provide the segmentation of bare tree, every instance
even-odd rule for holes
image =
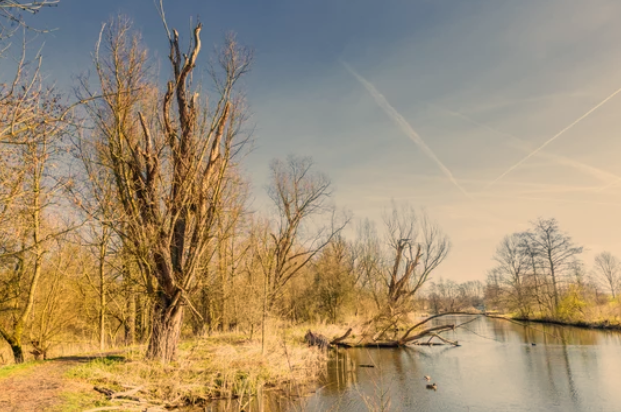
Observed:
[[[384,216],[384,220],[388,234],[388,244],[395,256],[392,266],[389,270],[387,290],[388,306],[391,312],[396,310],[414,296],[429,279],[430,274],[441,264],[448,254],[450,247],[450,243],[447,236],[441,232],[440,228],[431,222],[424,213],[417,213],[413,207],[404,206],[399,208],[393,203],[391,211]]]
[[[613,298],[616,298],[618,291],[621,286],[621,261],[609,252],[605,251],[595,256],[594,263],[594,270],[597,276],[609,289]]]
[[[339,217],[329,200],[331,195],[330,182],[326,175],[313,170],[313,161],[307,157],[289,156],[286,161],[274,160],[270,165],[272,181],[267,191],[276,208],[277,216],[270,230],[270,243],[260,255],[263,270],[267,277],[268,299],[267,305],[270,310],[287,283],[345,228],[349,221],[349,216]],[[330,225],[320,225],[315,232],[312,227],[312,218],[327,214],[330,218]]]
[[[331,323],[337,323],[345,303],[353,294],[355,282],[353,255],[351,246],[343,237],[338,236],[323,250],[317,261],[313,263],[314,285],[313,290],[318,304],[317,306],[320,312],[326,314]]]
[[[355,277],[355,282],[362,291],[366,290],[370,291],[375,301],[377,308],[381,307],[381,301],[384,285],[383,260],[381,244],[374,223],[367,218],[358,224],[356,240],[353,249],[353,253]]]
[[[539,218],[537,221],[533,222],[533,229],[524,233],[525,242],[529,245],[529,248],[541,263],[543,271],[550,277],[555,311],[559,308],[560,285],[562,278],[565,273],[572,265],[578,255],[582,253],[583,248],[575,246],[570,236],[561,231],[557,222],[554,218],[550,219]]]
[[[147,357],[167,362],[175,359],[185,307],[193,308],[190,297],[197,283],[197,277],[204,273],[205,258],[214,238],[214,228],[218,218],[217,210],[232,157],[239,149],[240,128],[245,118],[243,102],[235,92],[237,82],[249,69],[251,54],[239,46],[233,37],[228,37],[218,58],[221,74],[213,73],[216,93],[212,107],[200,95],[192,80],[201,50],[201,23],[194,26],[189,51],[183,52],[178,31],[168,32],[170,51],[169,58],[173,74],[164,92],[160,93],[150,72],[147,53],[140,45],[139,36],[131,34],[131,26],[127,20],[119,19],[102,32],[102,42],[108,53],[102,55],[99,44],[95,56],[95,64],[101,92],[100,99],[84,80],[86,106],[96,129],[83,144],[85,164],[90,180],[90,192],[103,208],[113,208],[107,216],[117,216],[111,227],[130,249],[146,279],[148,292],[155,298]],[[100,185],[102,181],[112,183],[116,201],[111,204],[102,204]]]
[[[524,250],[522,246],[523,238],[521,234],[513,234],[505,237],[497,248],[494,258],[498,265],[493,273],[500,277],[502,282],[508,286],[510,291],[506,294],[506,298],[510,300],[510,305],[517,308],[521,317],[526,317],[530,314],[528,274],[530,267],[529,256],[523,252]]]
[[[61,186],[50,172],[53,167],[52,160],[58,153],[60,139],[65,131],[65,125],[61,120],[64,109],[57,94],[52,90],[44,87],[37,68],[32,76],[28,77],[23,74],[24,66],[19,65],[17,78],[11,89],[0,102],[0,122],[3,126],[2,134],[2,168],[6,168],[0,175],[3,179],[0,183],[0,220],[3,224],[0,230],[0,237],[4,240],[0,254],[2,264],[13,269],[8,271],[8,293],[0,311],[6,315],[0,321],[0,334],[12,348],[15,362],[20,363],[24,361],[22,337],[33,310],[35,296],[40,280],[44,257],[50,241],[66,232],[66,228],[45,227],[45,211],[52,207],[54,198]]]
[[[60,0],[47,0],[33,1],[11,0],[0,0],[0,39],[9,37],[21,26],[26,26],[22,15],[23,13],[34,14],[38,13],[42,9],[48,7],[57,6]]]

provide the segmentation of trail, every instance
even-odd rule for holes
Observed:
[[[64,401],[63,394],[70,393],[80,393],[93,394],[92,385],[64,377],[65,374],[70,368],[104,355],[76,357],[76,356],[59,358],[34,364],[24,369],[17,370],[0,379],[0,412],[30,412],[57,411]]]

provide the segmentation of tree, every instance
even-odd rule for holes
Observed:
[[[399,311],[422,287],[429,279],[430,274],[442,263],[447,256],[450,249],[450,243],[448,238],[435,224],[431,223],[424,213],[417,213],[415,209],[405,205],[399,209],[393,202],[391,211],[384,216],[384,220],[388,234],[388,244],[395,256],[392,264],[388,272],[387,304],[390,312]]]
[[[520,234],[513,234],[505,237],[497,248],[494,259],[498,264],[494,272],[511,290],[507,293],[506,298],[511,300],[511,305],[518,309],[520,317],[527,317],[530,311],[528,272],[530,268],[530,263],[529,256],[525,254],[522,246],[524,237]]]
[[[561,280],[566,271],[571,268],[578,255],[582,253],[583,248],[575,246],[571,237],[561,231],[555,218],[549,219],[540,218],[534,222],[531,230],[524,233],[525,244],[541,264],[541,268],[551,280],[554,311],[557,311],[559,305],[560,287]]]
[[[10,37],[20,26],[24,26],[25,24],[21,14],[24,12],[32,14],[38,13],[41,9],[58,5],[60,0],[47,0],[33,1],[11,0],[0,0],[0,39]],[[11,25],[7,27],[5,22],[7,22]]]
[[[37,13],[41,8],[57,5],[59,2],[59,0],[52,0],[30,1],[8,0],[0,0],[0,14],[11,19],[16,19],[15,15],[11,13],[22,11],[32,13]]]
[[[5,295],[0,310],[4,315],[0,322],[0,334],[11,347],[16,364],[24,361],[24,355],[22,337],[32,313],[44,262],[44,256],[51,240],[66,232],[67,228],[45,226],[46,220],[45,211],[50,209],[55,193],[63,186],[49,173],[53,166],[52,160],[58,153],[60,139],[65,132],[65,124],[62,120],[65,110],[60,101],[60,97],[52,90],[43,87],[38,68],[30,78],[23,77],[21,64],[15,82],[0,102],[0,122],[3,126],[2,134],[2,157],[0,191],[0,220],[2,224],[0,236],[4,240],[0,254],[1,263],[4,268]]]
[[[200,89],[193,84],[193,75],[201,49],[201,23],[194,26],[188,53],[183,52],[177,30],[168,33],[172,78],[163,92],[158,91],[157,80],[150,71],[147,53],[141,46],[139,36],[131,34],[131,24],[121,17],[101,33],[107,54],[102,55],[99,43],[95,55],[95,67],[101,92],[97,93],[83,80],[85,106],[95,127],[93,132],[81,142],[89,183],[89,194],[103,208],[111,211],[105,216],[116,216],[115,221],[108,223],[134,256],[147,283],[147,292],[154,298],[151,325],[151,337],[147,352],[147,358],[168,362],[176,357],[185,307],[193,307],[190,298],[197,283],[197,278],[203,274],[209,249],[213,242],[222,190],[232,158],[240,150],[240,129],[245,119],[243,102],[236,92],[237,82],[249,69],[252,54],[239,46],[232,35],[228,37],[217,61],[222,71],[213,73],[216,94],[212,106],[199,93]],[[100,190],[102,182],[111,182],[115,201],[106,204]]]
[[[613,298],[616,298],[618,291],[621,286],[621,262],[613,255],[610,252],[604,251],[595,256],[594,263],[594,270],[597,276],[609,289]]]
[[[271,309],[288,282],[343,230],[350,220],[348,216],[339,217],[329,201],[331,195],[330,182],[327,176],[314,170],[312,159],[308,157],[298,157],[291,155],[284,161],[276,159],[271,162],[270,166],[272,182],[268,189],[268,194],[276,209],[277,217],[269,229],[270,244],[266,244],[263,252],[259,254],[263,270],[267,278],[267,309]],[[314,232],[311,227],[312,218],[326,214],[330,216],[330,225],[322,225]]]
[[[331,323],[336,323],[340,317],[344,304],[353,293],[355,283],[353,255],[350,245],[344,238],[339,236],[333,239],[323,251],[317,260],[313,265],[314,279],[313,286],[314,294],[318,300],[318,307],[320,311],[326,315]]]

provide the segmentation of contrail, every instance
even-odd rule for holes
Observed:
[[[351,75],[359,81],[371,95],[375,101],[383,110],[401,129],[429,158],[433,160],[452,183],[456,187],[469,199],[473,199],[471,195],[460,185],[451,172],[438,158],[406,120],[386,99],[373,85],[360,75],[350,66],[345,62],[341,60],[341,63]]]
[[[613,206],[621,206],[621,203],[609,202],[586,201],[566,199],[543,198],[541,197],[519,196],[503,196],[488,194],[478,194],[477,196],[481,197],[501,199],[512,200],[520,200],[537,201],[552,202],[574,204],[590,205]]]
[[[594,192],[597,193],[601,192],[617,185],[621,182],[621,177],[617,178],[613,181],[607,184],[606,185],[596,189]]]
[[[605,181],[609,181],[612,179],[617,179],[621,180],[621,177],[609,172],[578,161],[567,157],[543,152],[539,151],[537,155],[562,165],[569,166],[591,175],[600,180]],[[433,107],[452,115],[472,124],[485,129],[496,134],[502,135],[509,138],[513,146],[518,148],[527,152],[531,151],[532,147],[525,141],[509,133],[501,131],[490,126],[472,119],[464,114],[446,108],[433,103],[426,103],[428,106]]]
[[[530,158],[542,150],[542,149],[572,128],[577,124],[610,100],[619,93],[621,92],[621,87],[598,104],[570,124],[548,140],[521,160],[512,166],[503,173],[497,178],[486,186],[486,189],[493,185],[500,180],[509,173],[518,167]]]

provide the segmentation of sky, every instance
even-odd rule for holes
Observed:
[[[381,227],[381,215],[393,199],[423,209],[451,238],[452,251],[435,275],[461,282],[485,278],[497,246],[505,235],[528,228],[529,222],[539,217],[554,217],[575,242],[585,247],[584,261],[591,266],[594,254],[607,250],[621,257],[621,138],[621,41],[621,3],[617,0],[381,0],[227,0],[164,0],[168,22],[187,40],[190,17],[202,20],[204,47],[219,44],[227,32],[234,31],[239,41],[255,49],[254,69],[243,83],[252,115],[254,145],[244,164],[252,183],[255,208],[265,206],[269,160],[291,154],[312,156],[318,168],[333,179],[335,204],[352,212],[356,219],[371,218]],[[167,40],[152,0],[61,0],[58,7],[46,9],[29,20],[33,26],[55,30],[42,36],[45,73],[62,89],[70,90],[76,76],[88,71],[101,24],[120,12],[132,18],[151,52],[165,65]]]

